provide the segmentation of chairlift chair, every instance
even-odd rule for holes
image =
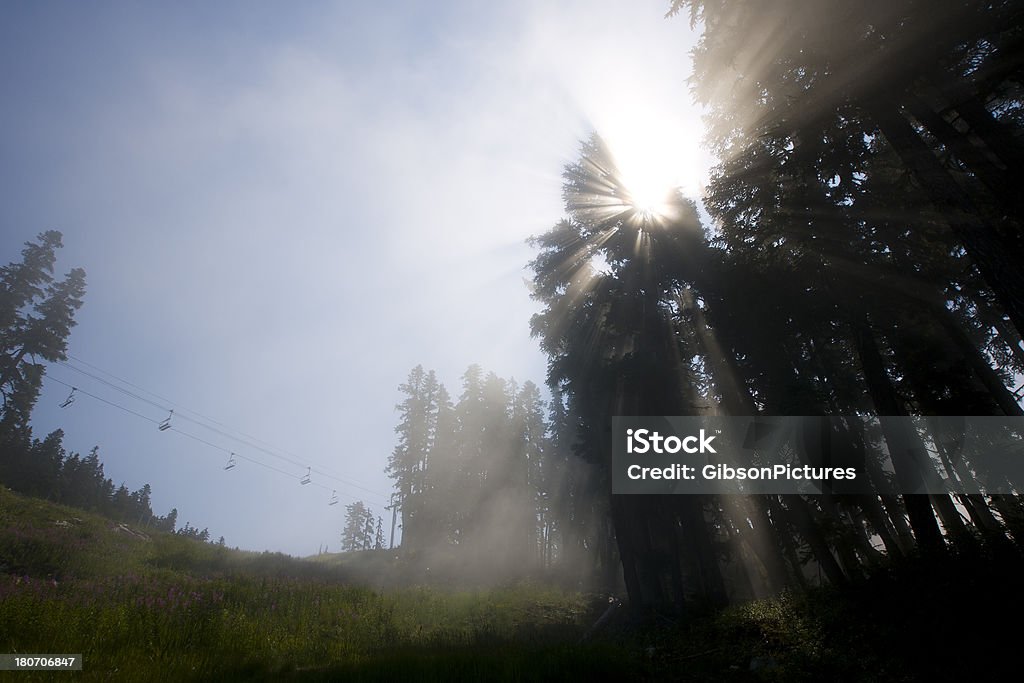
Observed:
[[[173,409],[171,409],[168,416],[164,420],[159,423],[158,428],[161,431],[165,431],[171,427],[171,419],[173,415]]]
[[[329,506],[332,506],[338,504],[339,500],[335,490],[332,490],[332,495],[329,501]]]
[[[71,405],[75,400],[75,394],[78,388],[72,387],[71,391],[67,397],[63,402],[59,404],[59,407],[65,408]]]
[[[311,467],[307,467],[307,472],[300,481],[300,485],[306,485],[311,483]]]
[[[224,470],[229,470],[235,467],[237,463],[236,463],[233,451],[232,452],[227,463],[224,467]]]

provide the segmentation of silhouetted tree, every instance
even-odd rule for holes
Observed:
[[[749,310],[738,297],[708,311],[734,375],[742,375],[763,410],[847,413],[1021,414],[1019,403],[1007,387],[1019,362],[1024,283],[1020,198],[1009,179],[1020,173],[1019,59],[1021,4],[960,2],[937,7],[914,0],[857,4],[793,0],[762,5],[680,0],[672,3],[672,13],[686,9],[705,29],[695,53],[694,93],[711,110],[709,142],[721,159],[708,189],[707,206],[720,225],[719,241],[733,265],[728,278],[742,280],[741,270],[762,270],[767,287],[759,289],[771,309]],[[918,546],[936,551],[945,545],[937,517],[950,537],[970,544],[971,536],[949,496],[904,496],[902,501]],[[900,501],[862,498],[857,505],[892,549],[907,541]],[[923,462],[924,443],[899,422],[887,422],[884,436],[897,478],[915,477],[910,461]],[[770,347],[741,338],[752,326],[762,331],[761,340],[786,338],[786,330],[797,330],[794,339]],[[770,34],[779,38],[762,44],[753,38]],[[731,335],[729,317],[743,318]],[[818,511],[827,517],[837,509],[827,504]]]
[[[346,520],[341,539],[342,551],[366,550],[373,547],[377,533],[372,512],[361,500],[346,506]]]
[[[603,140],[595,135],[582,146],[580,160],[565,169],[564,197],[568,218],[532,243],[541,250],[534,262],[534,294],[546,307],[533,321],[533,330],[551,359],[548,382],[568,399],[580,416],[580,451],[599,467],[609,493],[611,415],[694,415],[702,411],[695,368],[689,361],[694,355],[693,342],[678,334],[671,317],[682,282],[680,268],[691,264],[694,276],[707,245],[694,205],[677,195],[667,197],[657,214],[635,204]],[[636,606],[681,611],[688,596],[695,592],[705,601],[720,604],[726,600],[714,530],[708,520],[714,502],[697,496],[624,496],[611,499],[611,512],[626,585]]]
[[[411,371],[408,380],[399,387],[405,398],[397,407],[401,412],[400,422],[396,429],[399,440],[389,460],[387,472],[396,482],[399,495],[398,503],[402,518],[402,530],[403,546],[409,548],[427,542],[425,535],[427,526],[423,510],[428,494],[426,474],[428,459],[433,448],[436,436],[441,388],[433,371],[425,372],[420,365]]]
[[[55,230],[39,234],[37,242],[28,242],[22,253],[22,261],[0,268],[0,392],[3,402],[0,408],[0,437],[13,444],[17,432],[27,430],[29,417],[40,391],[44,370],[42,362],[64,360],[69,332],[75,323],[74,314],[81,305],[85,287],[85,272],[78,268],[71,270],[63,280],[54,282],[52,274],[57,251],[62,245],[62,235]]]

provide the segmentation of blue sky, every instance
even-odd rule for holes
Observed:
[[[315,475],[313,480],[337,491],[343,505],[327,507],[330,490],[297,484],[302,468],[180,420],[181,429],[289,472],[289,477],[245,462],[225,473],[226,454],[84,396],[68,409],[56,408],[68,389],[47,381],[33,421],[38,435],[62,426],[68,448],[84,452],[98,444],[108,475],[134,489],[151,482],[156,513],[178,507],[180,521],[206,526],[235,546],[305,555],[338,543],[345,503],[361,498],[381,515],[391,484],[382,471],[394,443],[398,386],[417,363],[434,369],[456,397],[462,371],[472,362],[506,377],[543,384],[546,361],[529,335],[529,317],[536,309],[523,282],[532,253],[524,239],[547,230],[561,217],[560,174],[592,127],[628,156],[670,169],[675,182],[695,194],[710,161],[698,147],[702,132],[685,83],[693,37],[685,18],[663,19],[667,2],[504,3],[216,3],[135,4],[5,3],[0,9],[0,214],[2,263],[16,259],[22,243],[49,228],[65,233],[58,269],[86,268],[89,288],[69,343],[71,355],[218,421],[224,431],[257,437],[288,458],[339,474],[363,489]],[[60,365],[48,374],[158,420],[165,414]]]

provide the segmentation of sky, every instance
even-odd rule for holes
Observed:
[[[32,422],[37,437],[62,427],[67,449],[84,453],[98,445],[106,475],[134,490],[150,482],[155,514],[178,508],[179,520],[224,536],[229,546],[302,555],[338,549],[345,504],[361,499],[383,517],[392,485],[383,470],[395,443],[399,386],[418,363],[434,371],[457,398],[463,371],[473,362],[503,377],[544,384],[546,362],[528,328],[537,307],[525,285],[533,252],[525,240],[550,228],[563,216],[560,173],[593,129],[604,135],[624,167],[640,169],[697,197],[712,160],[700,146],[703,128],[686,83],[695,36],[684,16],[666,20],[667,1],[587,2],[279,3],[3,3],[0,7],[0,264],[17,260],[23,244],[48,228],[64,232],[57,270],[86,269],[87,293],[68,343],[73,365],[147,400],[128,395],[63,364],[51,365]],[[61,409],[70,384],[90,393]],[[173,430],[155,428],[174,406]],[[225,471],[228,451],[239,453],[238,467]],[[311,485],[298,482],[311,466]],[[341,504],[327,505],[334,489]]]

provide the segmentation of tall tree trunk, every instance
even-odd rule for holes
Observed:
[[[861,581],[864,577],[863,567],[858,559],[853,545],[847,541],[847,537],[854,535],[863,537],[863,534],[854,529],[851,529],[847,521],[841,513],[832,496],[826,492],[818,496],[818,501],[823,512],[829,520],[834,528],[842,529],[842,534],[830,545],[834,546],[845,575],[854,581]]]
[[[791,494],[782,496],[786,511],[792,523],[810,547],[819,566],[833,585],[840,586],[848,584],[848,578],[836,560],[814,517],[809,504],[799,495]]]
[[[907,414],[887,375],[882,357],[866,318],[856,324],[855,334],[857,347],[866,383],[879,416],[903,417]],[[903,420],[887,420],[883,417],[880,421],[893,465],[901,487],[905,490],[923,490],[924,482],[919,467],[925,464],[926,454],[918,436]],[[906,493],[902,496],[919,549],[926,553],[940,551],[944,546],[943,538],[927,495]]]
[[[700,306],[694,305],[691,297],[678,296],[680,307],[692,314],[694,330],[726,412],[735,416],[754,416],[759,412],[735,362],[733,355],[718,342]],[[780,531],[771,521],[768,515],[766,501],[760,496],[747,496],[749,517],[736,502],[728,506],[728,512],[739,526],[748,518],[753,526],[749,533],[744,528],[744,536],[765,569],[770,590],[774,593],[782,590],[790,584],[789,574],[785,569],[781,555],[781,544],[778,537]],[[725,497],[731,502],[733,497]]]
[[[728,595],[712,537],[704,508],[705,496],[682,495],[676,496],[680,533],[685,534],[689,533],[687,547],[691,550],[693,563],[697,571],[701,597],[708,604],[719,608],[728,603]]]
[[[1015,543],[1020,549],[1024,551],[1024,512],[1019,497],[1000,494],[990,496],[993,505],[999,513],[1012,536]]]
[[[961,550],[973,551],[977,549],[976,539],[970,532],[948,494],[931,494],[929,497],[942,523],[954,545]]]
[[[905,557],[911,546],[904,547],[892,523],[885,512],[877,496],[866,494],[857,497],[857,503],[874,532],[879,536],[890,558],[900,560]]]
[[[808,582],[801,563],[797,547],[797,540],[793,532],[790,516],[781,503],[781,497],[776,495],[766,495],[761,498],[765,504],[766,511],[771,517],[773,524],[778,530],[778,537],[782,550],[782,556],[788,564],[791,570],[790,574],[795,578],[797,585],[801,588],[806,588]]]
[[[859,506],[848,506],[844,505],[843,510],[845,518],[852,527],[852,535],[855,549],[864,559],[864,564],[868,567],[875,567],[881,564],[885,556],[872,544],[869,532],[869,523],[864,512]]]

